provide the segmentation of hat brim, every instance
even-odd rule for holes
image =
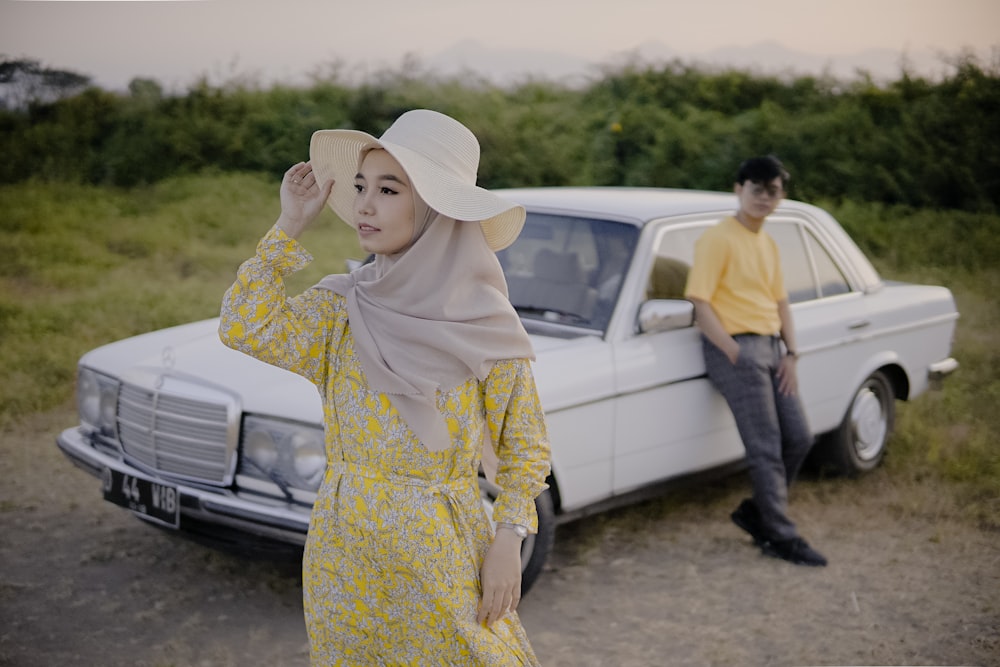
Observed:
[[[353,211],[355,197],[354,180],[359,167],[359,157],[363,151],[373,148],[383,148],[400,163],[418,194],[433,210],[459,221],[478,222],[481,226],[488,245],[494,252],[508,247],[517,237],[523,226],[526,214],[524,208],[473,184],[467,183],[444,169],[422,154],[400,145],[378,139],[364,132],[353,130],[320,130],[313,134],[310,144],[310,161],[318,182],[324,183],[333,178],[336,184],[327,203],[344,222],[354,226]]]

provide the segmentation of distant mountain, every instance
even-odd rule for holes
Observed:
[[[828,74],[841,79],[855,79],[863,70],[877,81],[895,80],[902,73],[904,62],[907,70],[928,77],[937,78],[948,69],[939,55],[927,51],[904,53],[886,49],[870,49],[853,54],[827,55],[810,54],[789,49],[775,42],[764,42],[750,46],[726,47],[700,53],[680,53],[659,42],[647,42],[630,51],[610,53],[606,58],[597,61],[554,51],[498,49],[488,47],[468,39],[424,59],[427,68],[444,75],[475,74],[498,84],[506,84],[533,78],[540,78],[568,83],[581,83],[599,74],[602,68],[613,67],[629,62],[656,65],[675,60],[688,64],[710,68],[738,68],[771,75],[815,75]]]
[[[554,51],[534,50],[494,49],[467,39],[425,59],[426,65],[432,70],[445,75],[473,73],[500,84],[510,83],[534,77],[552,80],[573,80],[583,77],[592,65],[586,59]]]
[[[870,49],[851,54],[831,55],[809,54],[792,50],[774,42],[765,42],[753,46],[720,48],[692,58],[692,62],[702,62],[716,66],[739,66],[771,74],[829,74],[837,78],[851,79],[857,77],[860,72],[866,72],[877,80],[892,80],[898,78],[904,69],[926,76],[935,77],[944,72],[944,65],[937,56],[927,51],[911,54],[906,54],[888,49]]]

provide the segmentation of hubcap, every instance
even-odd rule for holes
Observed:
[[[857,395],[852,407],[852,421],[855,440],[854,446],[858,457],[862,460],[869,461],[877,457],[883,447],[887,429],[886,419],[881,399],[877,391],[866,385]]]

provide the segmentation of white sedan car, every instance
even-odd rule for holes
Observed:
[[[534,370],[552,447],[550,489],[538,497],[539,533],[524,542],[524,589],[535,581],[552,547],[557,523],[636,498],[666,481],[701,472],[739,466],[745,454],[728,408],[706,379],[692,305],[683,299],[684,282],[697,236],[737,207],[733,194],[659,189],[597,188],[536,188],[500,192],[528,208],[527,223],[515,244],[498,254],[506,272],[510,296],[532,338],[537,357]],[[319,394],[307,380],[223,347],[214,319],[143,334],[94,349],[80,359],[77,390],[81,422],[59,435],[58,446],[75,463],[102,480],[103,497],[147,521],[221,542],[302,544],[325,463]],[[764,226],[779,244],[797,332],[800,392],[817,441],[815,455],[847,475],[870,470],[882,459],[893,428],[895,400],[912,400],[958,366],[950,353],[958,312],[948,289],[884,281],[835,220],[818,207],[786,200]],[[484,507],[490,511],[490,487],[483,480]]]

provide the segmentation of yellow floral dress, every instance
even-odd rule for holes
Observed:
[[[477,481],[481,442],[488,437],[499,459],[496,481],[501,490],[494,506],[494,520],[538,528],[533,499],[544,490],[550,457],[542,414],[528,360],[499,360],[483,383],[473,378],[457,388],[438,394],[437,405],[446,418],[454,446],[437,452],[427,451],[403,422],[385,394],[370,390],[352,342],[344,297],[315,287],[292,299],[285,296],[283,278],[313,259],[300,245],[275,227],[259,243],[256,255],[243,264],[223,303],[219,335],[225,344],[271,364],[296,372],[312,381],[322,393],[328,466],[313,509],[303,562],[304,609],[313,665],[538,665],[516,612],[509,614],[489,628],[475,622],[481,592],[479,570],[494,533],[482,506]]]

